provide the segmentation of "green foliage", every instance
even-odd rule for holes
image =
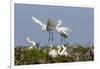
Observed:
[[[35,48],[31,49],[20,47],[15,48],[15,65],[21,65],[36,64],[40,64],[53,63],[57,63],[68,62],[83,61],[93,61],[93,59],[90,59],[94,57],[92,56],[91,58],[91,56],[87,54],[91,48],[89,47],[91,46],[88,47],[80,45],[75,45],[77,46],[71,45],[71,46],[67,46],[67,52],[70,54],[66,57],[67,56],[61,56],[59,55],[55,58],[51,58],[53,57],[49,56],[49,53],[48,55],[50,48],[49,50],[49,45],[48,47],[46,46],[42,48]],[[92,45],[92,50],[94,48]],[[55,49],[57,48],[55,47],[54,47]]]

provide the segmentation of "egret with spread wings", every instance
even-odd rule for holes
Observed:
[[[49,33],[49,37],[48,41],[52,40],[53,42],[53,31],[55,28],[55,24],[53,20],[49,18],[48,17],[47,24],[42,23],[41,21],[33,16],[32,15],[32,19],[33,21],[41,26],[41,30],[44,31],[50,32]]]

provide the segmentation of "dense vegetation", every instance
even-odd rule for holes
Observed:
[[[23,47],[19,47],[15,48],[15,65],[21,65],[36,64],[40,64],[55,63],[69,62],[84,61],[93,61],[94,59],[94,52],[92,50],[94,49],[93,46],[89,46],[77,45],[71,45],[67,46],[67,51],[69,55],[67,57],[58,55],[56,58],[52,58],[52,57],[48,55],[50,49],[49,46],[42,47],[40,48],[36,48],[30,49]],[[55,46],[54,48],[56,48]]]

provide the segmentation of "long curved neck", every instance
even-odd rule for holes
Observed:
[[[65,50],[66,52],[66,47],[65,47],[62,45],[61,44],[62,48],[62,52],[61,50],[62,54]]]
[[[58,29],[60,25],[59,22],[56,27],[56,29]]]
[[[29,39],[30,40],[26,40],[33,45],[37,45],[33,42],[35,41],[33,41]]]
[[[61,54],[60,50],[61,52],[61,46],[58,50],[58,54],[62,55]]]

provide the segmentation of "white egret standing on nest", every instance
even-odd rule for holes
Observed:
[[[54,22],[52,22],[54,21],[49,18],[48,19],[47,24],[42,23],[41,21],[33,16],[32,17],[33,21],[41,26],[41,30],[44,31],[50,32],[49,33],[49,37],[48,41],[50,41],[52,39],[53,42],[53,32],[52,31],[54,30],[55,26]]]
[[[58,31],[61,36],[61,43],[62,45],[62,40],[65,41],[65,38],[69,37],[68,36],[68,32],[71,32],[71,29],[66,27],[63,27],[61,26],[62,22],[61,20],[56,21],[58,22],[57,26],[56,27],[57,33]]]
[[[57,46],[58,52],[58,54],[62,56],[63,55],[67,57],[68,54],[66,50],[66,46],[65,48],[62,44],[61,46],[59,45]]]
[[[66,46],[65,48],[62,44],[61,47],[59,44],[57,47],[58,50],[54,49],[53,50],[51,45],[50,48],[49,55],[53,57],[54,58],[58,56],[58,55],[63,56],[63,55],[67,57],[68,54],[66,50]]]

